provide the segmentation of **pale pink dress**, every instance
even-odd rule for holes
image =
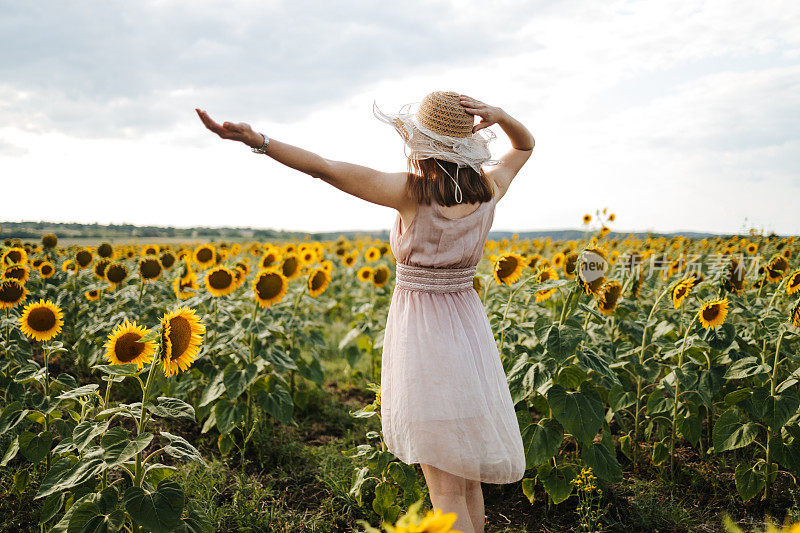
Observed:
[[[473,273],[483,254],[486,240],[493,221],[497,194],[465,217],[452,219],[445,216],[434,200],[430,205],[419,204],[414,219],[402,235],[399,213],[390,232],[390,246],[398,264],[394,289],[389,308],[382,352],[381,397],[382,431],[388,450],[406,464],[426,463],[461,477],[488,483],[503,484],[521,480],[525,469],[525,458],[519,426],[495,339],[481,298],[472,287]],[[449,292],[428,292],[426,286],[436,290]]]

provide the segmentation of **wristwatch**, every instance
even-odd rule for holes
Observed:
[[[260,132],[257,132],[262,135],[264,139],[262,146],[258,148],[251,148],[252,152],[260,154],[265,154],[270,141],[270,139],[267,135]]]

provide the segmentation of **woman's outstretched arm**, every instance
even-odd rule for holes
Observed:
[[[270,138],[266,155],[289,167],[324,181],[345,192],[373,203],[405,211],[413,201],[406,191],[406,172],[386,173],[363,166],[324,158],[313,152]],[[247,123],[235,123],[225,122],[221,125],[212,120],[203,110],[195,109],[199,116],[207,128],[222,138],[241,142],[253,148],[261,147],[264,140],[261,134],[257,133]]]

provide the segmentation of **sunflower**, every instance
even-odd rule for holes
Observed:
[[[107,266],[104,273],[105,275],[105,279],[115,288],[119,286],[128,276],[128,269],[123,263],[114,262]]]
[[[149,256],[139,260],[139,273],[142,280],[145,281],[156,280],[160,275],[162,271],[162,266],[160,262],[156,257]]]
[[[608,216],[608,221],[610,222],[614,222],[615,220],[615,215],[616,214],[612,213]]]
[[[585,214],[583,217],[583,223],[584,225],[588,225],[591,221],[592,220],[592,216],[589,214]]]
[[[81,269],[86,267],[92,262],[93,258],[93,254],[90,250],[86,249],[82,249],[77,251],[74,258],[76,263]]]
[[[520,277],[525,266],[525,261],[522,256],[515,252],[509,252],[498,257],[494,265],[493,274],[495,281],[499,284],[503,284],[511,285]]]
[[[2,278],[9,279],[16,279],[22,283],[26,283],[29,278],[29,271],[27,267],[20,264],[21,265],[15,265],[5,268]]]
[[[722,281],[723,287],[730,292],[740,294],[744,288],[744,270],[740,262],[733,258],[731,258],[728,268],[728,273],[727,277],[724,277]]]
[[[379,265],[373,270],[372,277],[372,281],[375,286],[380,287],[384,286],[388,281],[390,276],[390,272],[389,268],[385,265]]]
[[[61,266],[61,270],[64,272],[68,272],[70,271],[74,273],[77,272],[78,266],[74,262],[72,259],[68,259],[64,260]]]
[[[210,244],[204,244],[199,246],[194,250],[193,259],[202,269],[209,267],[216,262],[216,251],[214,246]]]
[[[774,282],[780,281],[788,268],[789,268],[789,263],[784,256],[776,254],[771,259],[766,268],[766,274],[769,281]]]
[[[365,255],[365,259],[370,262],[375,261],[379,259],[381,255],[380,250],[376,247],[371,247],[366,250]]]
[[[605,253],[597,247],[591,247],[585,249],[579,256],[577,269],[580,282],[586,293],[592,295],[597,295],[599,290],[606,281],[604,275],[608,265]]]
[[[787,280],[786,292],[789,296],[800,291],[800,269],[799,269],[790,274]]]
[[[172,284],[175,295],[180,299],[187,299],[193,296],[198,289],[197,279],[196,274],[192,273],[185,277],[176,276]]]
[[[42,278],[46,279],[52,277],[55,273],[55,268],[51,262],[47,261],[42,261],[38,268],[40,274]]]
[[[798,300],[793,309],[791,313],[791,317],[792,323],[795,327],[800,328],[800,300]]]
[[[133,322],[127,320],[121,324],[117,324],[112,333],[108,336],[108,340],[105,345],[106,351],[105,357],[112,364],[136,364],[138,368],[142,369],[144,365],[150,363],[155,350],[155,341],[140,341],[151,331]]]
[[[281,261],[280,265],[280,269],[284,276],[290,280],[299,276],[301,272],[300,268],[301,264],[301,261],[297,253],[291,252],[285,255]]]
[[[709,329],[707,328],[715,329],[723,323],[728,313],[728,299],[721,299],[719,300],[713,300],[706,302],[698,312],[697,318],[701,323],[704,328]]]
[[[333,267],[333,262],[327,259],[325,260],[324,260],[320,263],[321,267],[325,269],[329,274],[332,273]]]
[[[235,268],[240,269],[245,277],[249,276],[250,270],[249,260],[243,260],[245,261],[240,261],[236,263]]]
[[[202,341],[202,337],[206,329],[197,316],[194,310],[186,307],[181,307],[167,314],[161,319],[161,357],[165,376],[169,377],[187,369],[197,357]]]
[[[483,282],[481,277],[477,275],[476,274],[473,278],[473,287],[475,290],[479,295],[482,293],[483,287]]]
[[[226,267],[214,267],[207,272],[205,278],[205,285],[207,292],[214,296],[225,296],[232,293],[236,287],[236,280],[235,273]]]
[[[748,243],[746,247],[746,252],[750,255],[757,253],[758,249],[758,245],[755,243]]]
[[[51,233],[47,233],[42,238],[42,244],[45,249],[52,249],[56,247],[58,242],[58,239],[56,235]]]
[[[88,301],[94,301],[98,300],[100,295],[100,291],[97,289],[90,289],[84,293],[85,297]]]
[[[675,309],[678,309],[681,305],[684,299],[691,291],[695,283],[695,278],[692,276],[688,276],[675,284],[672,289],[671,294],[671,298]]]
[[[541,283],[548,280],[555,280],[559,279],[555,269],[551,267],[546,267],[539,270],[536,275],[535,283]],[[550,298],[556,290],[555,288],[536,292],[536,301],[541,302]]]
[[[254,280],[253,285],[254,294],[259,307],[268,307],[280,301],[287,294],[289,281],[283,273],[276,269],[268,269],[260,272]]]
[[[559,252],[554,254],[551,260],[553,268],[561,268],[565,264],[566,256],[563,252]]]
[[[321,267],[319,267],[314,269],[308,278],[307,282],[309,290],[309,294],[314,298],[324,292],[331,280],[328,271]]]
[[[275,250],[270,250],[265,252],[259,261],[259,268],[263,270],[272,267],[279,259],[279,255]]]
[[[541,260],[542,260],[542,256],[538,254],[533,254],[533,255],[526,259],[526,267],[527,267],[533,270],[537,267],[537,263]]]
[[[170,251],[165,251],[161,254],[160,259],[162,266],[166,269],[171,269],[174,265],[176,261],[176,256]]]
[[[618,303],[622,288],[621,284],[617,281],[613,280],[608,280],[601,288],[597,298],[598,309],[605,315],[608,316],[612,315],[614,310]]]
[[[112,258],[114,251],[113,247],[110,243],[104,242],[99,245],[97,249],[97,253],[99,257],[104,258]]]
[[[357,253],[356,255],[352,254],[348,254],[342,257],[342,259],[345,265],[349,267],[354,265],[357,259]]]
[[[151,255],[154,256],[158,255],[160,251],[160,247],[157,245],[148,245],[142,248],[142,256],[146,257]]]
[[[373,273],[373,268],[369,266],[362,266],[357,272],[357,276],[358,280],[362,282],[366,282],[371,281]]]
[[[101,258],[95,262],[93,268],[95,276],[100,279],[105,279],[105,271],[107,267],[111,264],[111,260],[107,258]]]
[[[5,252],[2,257],[0,264],[5,265],[25,265],[27,262],[27,253],[25,249],[21,247],[12,247]]]
[[[55,337],[60,332],[63,325],[63,315],[61,309],[55,305],[49,300],[40,299],[39,302],[29,304],[25,307],[19,320],[21,330],[23,334],[38,341],[47,341]]]
[[[601,230],[600,231],[600,236],[603,237],[607,236],[610,232],[612,230],[606,226],[602,226]]]
[[[317,256],[316,251],[309,249],[303,251],[300,255],[301,260],[304,265],[311,265],[317,261]]]
[[[24,284],[15,279],[4,279],[0,281],[0,308],[11,309],[24,301],[28,293]]]
[[[38,270],[41,265],[41,264],[46,260],[41,258],[37,258],[30,261],[30,263],[31,267]]]

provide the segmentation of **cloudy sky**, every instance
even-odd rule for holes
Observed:
[[[622,2],[570,1],[250,1],[0,1],[0,189],[2,197],[24,199],[3,204],[0,220],[40,220],[171,225],[246,226],[310,231],[388,229],[396,214],[389,208],[370,204],[206,131],[193,110],[199,106],[219,121],[245,122],[279,140],[302,146],[323,156],[393,172],[406,169],[401,140],[392,129],[371,116],[372,100],[389,113],[433,90],[454,90],[501,107],[524,123],[537,138],[534,153],[497,207],[493,229],[517,231],[579,227],[582,214],[607,207],[617,214],[617,230],[741,232],[750,226],[784,234],[800,234],[800,5],[795,1]],[[491,127],[499,135],[491,148],[497,157],[510,146],[499,126]]]

